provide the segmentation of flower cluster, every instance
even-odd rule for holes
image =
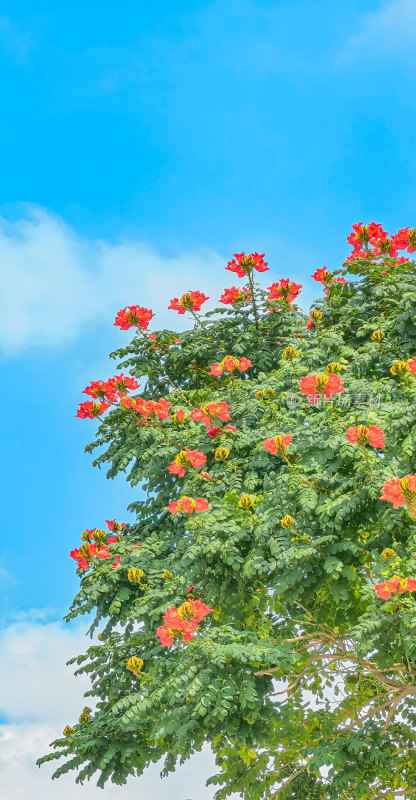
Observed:
[[[78,568],[82,570],[86,570],[90,567],[90,562],[95,556],[101,560],[108,558],[111,554],[107,547],[104,544],[99,547],[97,543],[83,543],[80,548],[76,548],[70,552],[70,557],[74,559],[77,563]]]
[[[416,358],[412,358],[414,359],[408,361],[400,360],[395,360],[389,372],[394,376],[403,377],[407,373],[416,374]]]
[[[224,289],[219,302],[225,304],[229,304],[233,306],[236,304],[241,304],[249,302],[251,300],[252,292],[248,287],[244,287],[240,289],[234,286],[232,287]]]
[[[382,494],[379,499],[384,500],[393,504],[393,508],[397,508],[405,505],[411,517],[416,520],[416,475],[409,475],[402,478],[394,478],[390,481],[386,481],[382,490]]]
[[[126,527],[126,523],[119,523],[114,520],[106,520],[108,530],[112,533],[118,534],[109,537],[107,532],[100,529],[87,529],[82,533],[81,538],[84,542],[79,549],[76,548],[70,552],[70,557],[74,559],[81,570],[86,570],[90,567],[90,562],[95,556],[101,560],[108,559],[111,555],[108,546],[116,543],[121,540],[120,532]],[[116,560],[116,566],[120,559],[119,555]]]
[[[203,423],[206,428],[210,428],[217,419],[224,422],[227,422],[231,420],[230,412],[229,411],[230,407],[227,403],[222,401],[223,402],[208,402],[201,407],[192,411],[190,417],[194,421],[199,421]]]
[[[259,254],[256,252],[246,255],[244,252],[239,254],[234,254],[234,259],[228,262],[226,269],[236,273],[241,278],[255,270],[261,273],[268,270],[267,262],[264,262],[264,254]]]
[[[273,303],[269,309],[269,313],[280,310],[281,306],[277,305],[274,301],[282,301],[290,306],[299,294],[302,287],[301,285],[294,282],[290,282],[289,279],[280,279],[280,282],[275,282],[268,288],[269,292],[268,301]]]
[[[409,578],[402,578],[394,576],[393,579],[377,584],[374,588],[378,597],[385,600],[390,599],[391,595],[403,594],[406,591],[412,592],[416,591],[416,580]]]
[[[189,515],[194,512],[201,513],[209,508],[209,504],[206,499],[199,497],[194,499],[185,495],[176,502],[170,502],[168,506],[170,513],[177,514],[181,511]]]
[[[269,439],[263,440],[263,448],[273,455],[285,456],[286,452],[291,440],[294,439],[292,435],[286,434],[288,435],[277,435]]]
[[[210,367],[209,374],[214,376],[218,376],[222,375],[224,371],[231,373],[236,369],[241,372],[244,372],[252,366],[252,362],[243,356],[240,360],[234,356],[227,356],[219,363],[215,363]]]
[[[184,314],[186,310],[195,312],[200,310],[203,303],[209,299],[204,293],[197,291],[189,291],[180,298],[173,298],[168,308],[176,311],[180,314]]]
[[[334,277],[325,267],[318,268],[312,276],[315,280],[322,283],[325,288],[325,294],[329,296],[329,289],[337,283],[343,284],[347,283],[343,277]]]
[[[185,470],[191,467],[196,468],[203,466],[206,460],[206,455],[198,450],[191,450],[187,448],[179,453],[171,463],[168,468],[169,473],[180,478],[184,476]]]
[[[156,401],[151,400],[147,401],[140,397],[134,398],[128,396],[121,398],[121,403],[125,408],[130,409],[140,414],[146,421],[152,418],[158,417],[161,420],[167,419],[170,414],[170,408],[172,403],[163,399]]]
[[[301,379],[299,383],[302,394],[307,395],[309,400],[312,404],[316,404],[321,396],[324,396],[329,399],[335,394],[344,391],[344,385],[342,379],[336,374],[330,373],[328,374],[311,374]]]
[[[83,391],[83,393],[95,398],[99,398],[114,402],[120,397],[126,395],[129,390],[137,389],[139,385],[135,379],[122,373],[104,381],[100,380],[91,382]]]
[[[361,425],[354,427],[349,427],[346,432],[347,439],[352,443],[357,443],[363,447],[365,446],[367,442],[373,447],[379,449],[384,448],[384,432],[378,425],[371,425],[368,427]]]
[[[175,640],[183,642],[191,641],[198,627],[198,625],[208,614],[214,612],[211,608],[200,600],[193,600],[189,599],[178,607],[171,606],[163,615],[164,624],[157,629],[156,634],[160,640],[161,645],[165,647],[169,647],[173,645]]]
[[[137,305],[135,306],[129,306],[119,311],[116,316],[114,325],[120,327],[121,330],[128,330],[130,327],[135,326],[143,330],[147,329],[151,320],[154,315],[152,311],[143,307]]]
[[[353,251],[346,262],[350,262],[358,258],[373,258],[377,259],[387,256],[392,258],[396,258],[399,250],[407,250],[407,252],[412,253],[416,251],[416,228],[405,228],[401,229],[394,235],[389,238],[387,232],[383,230],[382,225],[372,222],[367,226],[361,222],[352,226],[353,230],[351,234],[347,237],[347,241],[353,246]],[[401,258],[402,262],[408,260]]]
[[[80,404],[75,416],[83,419],[87,418],[91,419],[96,418],[100,416],[110,407],[110,403],[102,401],[97,402],[91,401],[85,401]]]

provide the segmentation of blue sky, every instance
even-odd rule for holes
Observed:
[[[318,265],[337,266],[348,252],[345,239],[353,222],[375,220],[390,230],[415,223],[416,168],[415,151],[416,6],[412,0],[289,0],[242,0],[131,2],[0,2],[0,351],[2,355],[3,442],[2,510],[5,527],[0,553],[0,580],[5,642],[33,641],[32,657],[40,668],[45,630],[55,640],[67,636],[63,649],[74,640],[57,626],[78,585],[68,553],[84,528],[104,525],[104,518],[125,517],[124,508],[133,497],[121,479],[108,483],[81,452],[96,426],[73,417],[84,386],[93,378],[107,378],[114,370],[106,354],[129,337],[111,326],[117,309],[139,302],[158,311],[158,325],[176,326],[179,317],[165,309],[173,295],[195,287],[217,298],[222,287],[231,283],[222,269],[234,250],[265,250],[274,278],[290,277],[304,284],[304,305],[318,292],[310,276]],[[0,709],[9,721],[1,735],[11,736],[22,718],[0,698]],[[3,779],[18,799],[11,775]],[[35,733],[26,731],[32,752]]]

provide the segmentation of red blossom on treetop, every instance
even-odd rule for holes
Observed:
[[[264,254],[259,254],[256,252],[246,255],[244,252],[239,254],[234,254],[234,259],[229,262],[226,267],[227,270],[234,272],[241,278],[252,271],[254,269],[259,272],[264,272],[268,270],[267,262],[264,262]]]
[[[182,511],[187,514],[191,514],[194,512],[201,513],[209,508],[209,504],[207,500],[199,497],[194,499],[186,496],[181,498],[178,501],[169,503],[168,508],[171,514],[176,514]]]
[[[128,306],[117,313],[115,320],[114,325],[120,327],[121,330],[128,330],[130,327],[135,326],[143,330],[147,328],[151,320],[154,315],[152,311],[143,307],[137,306]]]
[[[395,578],[378,584],[374,586],[377,596],[382,599],[388,600],[392,594],[401,594],[406,591],[412,592],[416,591],[416,580],[408,578]]]
[[[110,379],[106,381],[99,380],[95,381],[91,381],[89,385],[82,392],[95,398],[108,399],[112,400],[116,398],[114,379]]]
[[[186,448],[179,453],[169,466],[168,470],[172,475],[176,475],[179,477],[183,477],[186,468],[192,467],[197,468],[203,466],[206,460],[206,455],[196,449],[192,450]]]
[[[273,283],[268,289],[270,293],[267,301],[282,300],[290,304],[294,301],[299,294],[302,287],[301,285],[294,282],[290,282],[289,279],[280,279],[280,281]]]
[[[139,388],[139,385],[135,378],[128,376],[126,376],[121,373],[120,375],[117,375],[110,379],[115,389],[119,394],[121,396],[127,394],[127,391]]]
[[[240,360],[234,356],[227,356],[219,363],[221,364],[215,363],[210,367],[209,374],[218,377],[223,374],[224,371],[231,373],[236,369],[243,373],[252,366],[252,362],[243,356]]]
[[[119,523],[115,521],[117,520],[105,520],[108,528],[111,531],[121,531],[126,525],[126,523]]]
[[[251,298],[251,290],[246,287],[240,289],[234,286],[229,288],[224,289],[219,302],[226,304],[234,305],[235,303],[240,302],[242,303],[249,302]]]
[[[97,402],[89,401],[85,401],[80,404],[75,417],[83,418],[87,418],[92,419],[99,416],[105,412],[110,406],[110,404],[103,401]]]
[[[188,599],[182,605],[177,608],[173,606],[168,609],[163,615],[164,625],[157,629],[156,634],[160,640],[162,646],[172,646],[175,640],[186,641],[191,641],[199,623],[213,610],[199,599],[195,600]]]
[[[273,455],[284,455],[284,454],[294,436],[288,434],[286,435],[278,435],[271,438],[263,441],[263,448],[269,452]]]
[[[416,519],[416,475],[409,474],[402,478],[394,478],[390,481],[386,481],[382,490],[382,494],[379,499],[393,503],[393,508],[397,508],[406,505],[408,512],[413,519]]]
[[[344,387],[342,379],[337,375],[331,372],[329,375],[319,374],[305,376],[299,381],[301,392],[311,398],[314,398],[316,394],[331,398],[335,394],[344,391]]]
[[[384,448],[384,432],[378,425],[373,425],[366,427],[361,425],[354,427],[349,427],[346,432],[347,439],[352,443],[357,443],[364,445],[368,441],[371,446],[378,449]]]
[[[180,299],[176,298],[173,298],[168,308],[176,311],[180,314],[184,314],[186,310],[195,311],[199,311],[204,302],[209,299],[205,294],[198,291],[191,291],[184,294]]]

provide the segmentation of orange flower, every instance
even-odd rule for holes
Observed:
[[[360,425],[355,427],[349,427],[346,432],[347,439],[353,443],[358,443],[363,446],[368,442],[372,447],[380,449],[384,448],[384,431],[379,426],[375,425],[367,427]]]
[[[178,311],[179,314],[184,314],[186,310],[195,311],[199,311],[203,303],[210,299],[205,294],[198,291],[190,291],[184,294],[180,299],[176,298],[173,298],[168,308],[174,310]]]
[[[219,302],[225,304],[229,304],[233,305],[237,303],[242,303],[250,301],[251,297],[251,292],[249,288],[245,287],[239,289],[235,287],[228,288],[224,289]]]
[[[185,473],[185,469],[191,466],[195,468],[203,466],[206,460],[206,455],[196,450],[190,450],[186,447],[185,450],[181,451],[171,463],[168,468],[168,471],[172,474],[182,478]]]
[[[133,326],[135,326],[141,329],[147,329],[148,326],[154,314],[151,310],[136,305],[124,308],[118,312],[114,324],[115,326],[119,326],[121,330],[126,330]]]
[[[335,394],[344,391],[344,385],[340,376],[330,372],[328,375],[322,374],[309,375],[300,379],[300,387],[302,394],[308,395],[308,398],[315,399],[316,394],[330,398]]]
[[[188,514],[192,514],[194,511],[200,513],[204,511],[209,508],[209,504],[207,500],[199,497],[194,499],[186,496],[177,501],[169,503],[168,508],[171,514],[176,514],[182,511]]]
[[[397,508],[401,506],[406,505],[408,511],[411,517],[416,519],[416,475],[408,475],[400,479],[394,478],[390,481],[386,481],[382,490],[382,494],[379,499],[393,503],[393,508]]]
[[[94,417],[98,417],[106,411],[110,406],[110,404],[102,401],[98,402],[89,401],[85,401],[80,404],[75,417],[93,419]]]
[[[407,591],[413,592],[416,591],[416,580],[408,578],[394,578],[378,584],[374,588],[378,597],[382,599],[388,600],[392,594],[401,594]]]
[[[287,434],[289,435],[278,435],[269,439],[263,440],[263,448],[273,455],[284,455],[290,443],[294,436]]]

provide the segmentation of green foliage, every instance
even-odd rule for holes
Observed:
[[[164,775],[209,742],[221,771],[210,779],[220,800],[237,791],[247,800],[280,799],[370,800],[406,794],[416,779],[416,604],[410,592],[378,600],[373,586],[393,576],[415,577],[416,527],[406,510],[379,499],[384,482],[416,471],[415,376],[394,377],[390,372],[393,361],[416,357],[416,299],[414,266],[387,258],[382,266],[360,259],[340,272],[346,279],[314,305],[324,313],[319,330],[306,331],[306,319],[299,309],[268,313],[265,291],[256,286],[257,325],[250,309],[215,310],[182,334],[180,346],[168,346],[172,332],[156,331],[158,347],[141,331],[113,358],[141,382],[143,398],[172,402],[170,417],[139,425],[137,415],[121,406],[108,412],[88,450],[110,478],[123,471],[132,487],[141,487],[146,496],[131,503],[137,521],[112,549],[121,566],[111,570],[112,559],[94,562],[93,570],[80,574],[81,585],[67,618],[93,612],[92,630],[101,627],[100,641],[77,659],[78,671],[91,679],[90,702],[96,705],[89,721],[74,725],[74,731],[54,743],[55,751],[40,761],[65,757],[55,776],[76,769],[81,782],[97,774],[99,787],[109,779],[120,785],[164,756]],[[193,595],[215,610],[201,625],[193,641],[163,648],[155,633],[167,608],[184,602],[189,584],[194,586]],[[311,373],[323,373],[329,362],[340,363],[345,391],[314,407],[300,391],[299,379]],[[227,402],[235,432],[224,428],[220,439],[210,439],[204,424],[190,419],[191,411],[209,402]],[[184,447],[204,452],[210,481],[191,468],[179,480],[166,469]],[[362,448],[346,439],[348,426],[377,425],[385,431],[385,449]],[[207,370],[229,354],[250,359],[254,366],[246,373],[213,377]],[[207,498],[211,507],[202,514],[170,514],[166,506],[184,495]],[[284,457],[266,452],[262,442],[280,433],[294,436]],[[135,676],[125,666],[132,655],[144,660],[143,670]],[[130,583],[126,575],[132,567],[143,569],[143,582]],[[293,363],[282,359],[283,349],[290,345],[300,351]],[[213,455],[220,444],[231,451],[228,460],[218,462]],[[255,501],[249,510],[238,506],[242,493]],[[381,344],[370,339],[376,329],[386,333]],[[397,555],[388,562],[380,554],[391,547]],[[291,528],[281,527],[285,514],[295,518]],[[187,418],[179,424],[172,416],[180,408]]]

